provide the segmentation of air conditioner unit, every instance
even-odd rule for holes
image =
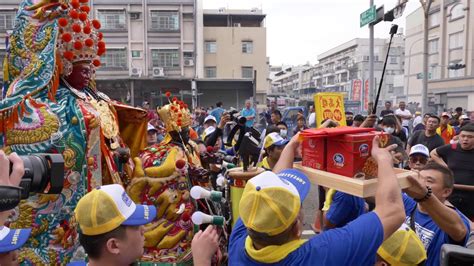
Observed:
[[[194,60],[192,59],[185,59],[184,61],[184,65],[187,66],[194,66]]]
[[[163,77],[164,75],[164,69],[161,67],[153,67],[153,74],[152,72],[153,77]]]
[[[140,77],[142,74],[142,69],[138,67],[132,67],[129,72],[130,76],[136,77]]]

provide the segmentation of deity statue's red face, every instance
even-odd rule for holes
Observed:
[[[90,80],[92,75],[92,71],[91,66],[89,63],[82,63],[78,64],[73,64],[73,69],[70,75],[64,79],[72,86],[72,87],[78,90],[82,90],[89,85]]]

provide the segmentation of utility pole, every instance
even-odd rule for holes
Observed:
[[[374,94],[374,42],[374,27],[375,25],[371,23],[370,25],[369,23],[369,101],[367,102],[373,102]],[[370,0],[370,6],[371,8],[374,4],[374,0]],[[371,114],[371,110],[367,110],[369,114],[370,112]],[[363,81],[363,85],[364,83],[366,81]],[[365,91],[365,87],[364,85],[364,89]]]
[[[428,46],[429,24],[429,11],[432,4],[433,0],[419,0],[422,6],[424,11],[424,18],[423,45],[423,72],[422,87],[421,100],[422,114],[426,113],[428,110],[428,79],[429,75],[428,64]]]

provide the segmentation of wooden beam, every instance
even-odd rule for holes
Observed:
[[[301,165],[301,163],[295,163],[294,168],[299,170],[306,174],[312,183],[326,187],[335,189],[342,192],[363,198],[374,196],[377,188],[378,179],[364,180],[351,178],[336,174],[307,167]],[[411,171],[395,168],[396,175],[401,188],[402,189],[409,187],[410,184],[407,178],[410,175],[416,175],[416,173]]]

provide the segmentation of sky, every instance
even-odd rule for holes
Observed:
[[[262,9],[266,17],[267,39],[267,54],[270,58],[270,65],[297,65],[309,62],[313,64],[317,62],[317,55],[355,38],[369,38],[369,30],[367,26],[360,28],[359,22],[361,13],[370,7],[370,0],[202,0],[205,9],[215,9],[223,7],[230,9],[250,9],[256,7]],[[395,23],[405,29],[405,17],[421,6],[419,0],[409,0],[402,16],[392,22],[381,22],[375,26],[375,38],[388,38],[391,24]],[[374,0],[376,7],[384,5],[385,13],[397,5],[398,0]]]

